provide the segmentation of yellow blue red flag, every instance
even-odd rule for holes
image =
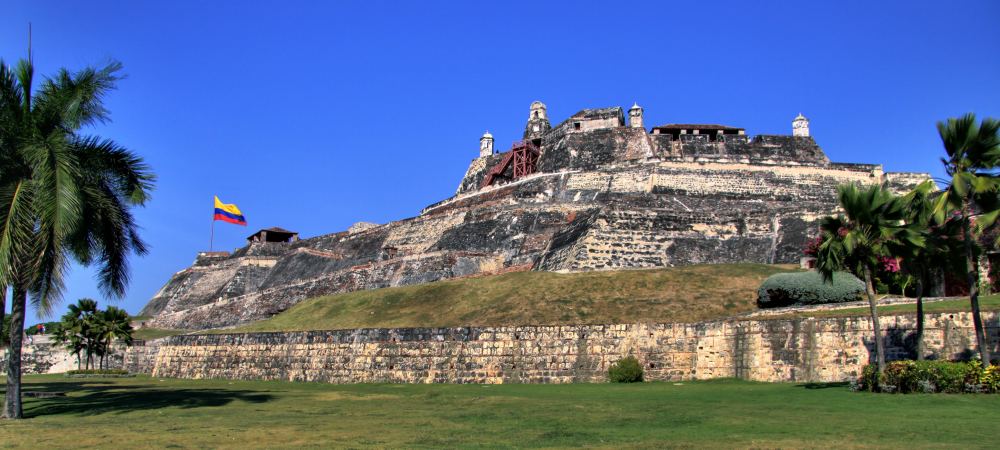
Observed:
[[[215,206],[214,213],[214,220],[219,220],[234,224],[246,226],[247,223],[245,218],[239,209],[235,204],[225,204],[221,202],[217,196],[214,196],[214,202]]]

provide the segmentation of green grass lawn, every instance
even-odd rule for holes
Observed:
[[[775,273],[797,270],[796,265],[718,264],[655,269],[575,273],[521,272],[485,277],[443,281],[410,286],[353,292],[309,299],[270,319],[239,327],[236,331],[284,331],[338,329],[377,327],[422,327],[587,324],[647,322],[693,322],[724,317],[756,310],[756,293],[761,281]]]
[[[728,380],[682,383],[539,385],[343,385],[254,381],[130,379],[73,379],[46,375],[26,377],[28,391],[64,391],[67,397],[27,399],[25,409],[29,419],[20,422],[0,421],[0,446],[40,448],[101,447],[105,448],[332,447],[445,447],[479,448],[540,447],[660,448],[665,447],[849,448],[866,447],[899,448],[985,448],[995,441],[996,424],[1000,418],[1000,395],[884,395],[850,392],[844,385],[768,384]]]
[[[142,328],[135,330],[132,334],[132,338],[137,339],[149,340],[182,334],[190,332],[191,330],[162,329],[152,328]]]

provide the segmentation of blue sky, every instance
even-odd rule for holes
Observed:
[[[114,122],[88,131],[111,138],[143,155],[160,178],[152,202],[136,214],[152,250],[146,257],[133,259],[133,283],[121,305],[135,314],[168,279],[208,247],[213,194],[239,206],[250,220],[247,229],[219,222],[215,230],[215,249],[235,249],[257,227],[282,226],[308,237],[343,230],[356,221],[387,222],[417,215],[422,207],[451,195],[478,148],[478,137],[488,128],[502,149],[520,137],[532,100],[544,101],[554,124],[581,109],[638,103],[645,108],[647,127],[671,122],[720,123],[748,128],[748,134],[791,134],[790,122],[800,111],[810,118],[813,136],[835,162],[883,163],[888,170],[941,172],[935,121],[972,111],[982,116],[1000,116],[1000,2],[609,2],[324,2],[186,1],[138,2],[13,0],[0,16],[0,57],[9,62],[25,55],[28,22],[33,23],[36,73],[51,74],[60,67],[74,69],[118,59],[128,76],[107,100]],[[107,304],[96,289],[90,269],[73,268],[65,301],[89,296]]]

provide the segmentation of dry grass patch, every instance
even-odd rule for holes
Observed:
[[[791,265],[732,264],[728,265],[701,265],[659,269],[577,273],[525,272],[332,295],[307,300],[270,319],[225,332],[260,331],[283,331],[388,327],[423,327],[586,324],[645,322],[694,322],[729,316],[755,310],[756,290],[765,278],[775,273],[797,270]]]

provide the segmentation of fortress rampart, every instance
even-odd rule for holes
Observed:
[[[881,165],[832,163],[809,134],[807,118],[796,117],[791,136],[748,136],[743,129],[717,125],[674,124],[655,127],[650,132],[642,126],[642,109],[635,105],[627,114],[619,107],[583,110],[552,128],[543,103],[533,103],[522,142],[507,152],[495,153],[492,134],[481,137],[479,156],[472,161],[454,196],[425,208],[419,216],[381,225],[363,223],[346,231],[296,241],[298,234],[277,228],[260,230],[246,246],[233,253],[202,254],[190,268],[177,272],[140,313],[152,317],[149,327],[200,329],[228,326],[268,318],[304,299],[315,296],[519,270],[577,271],[643,268],[702,263],[797,263],[807,239],[815,232],[817,218],[836,212],[835,186],[844,183],[884,183],[901,192],[928,178],[928,174],[886,174]],[[282,242],[269,241],[275,235],[296,237]]]
[[[857,378],[873,347],[870,320],[864,317],[845,318],[748,319],[688,324],[630,324],[606,325],[384,329],[368,329],[280,333],[222,334],[176,336],[163,340],[155,352],[152,373],[159,377],[280,380],[340,383],[377,382],[418,383],[539,383],[604,382],[609,364],[632,354],[642,363],[647,381],[673,381],[734,377],[759,381],[847,381]],[[968,357],[975,343],[970,313],[927,314],[925,337],[929,356],[947,359]],[[888,359],[913,358],[915,315],[882,317]],[[995,325],[989,329],[994,349],[1000,341]],[[983,314],[987,324],[996,324],[997,312]]]
[[[363,329],[301,332],[182,335],[137,343],[130,348],[117,347],[107,366],[162,377],[308,381],[335,383],[385,382],[408,383],[553,383],[605,381],[608,366],[629,355],[638,357],[649,381],[677,381],[729,377],[772,382],[831,382],[855,380],[870,357],[873,345],[870,321],[867,317],[777,319],[761,317],[688,324],[637,324],[552,326]],[[971,313],[941,313],[926,315],[925,340],[928,358],[965,359],[976,352]],[[883,336],[889,361],[915,357],[915,315],[883,315]],[[60,346],[42,339],[26,346],[25,373],[54,373],[76,368],[75,358]],[[1000,331],[997,327],[998,312],[986,312],[983,316],[994,349],[1000,350]]]

